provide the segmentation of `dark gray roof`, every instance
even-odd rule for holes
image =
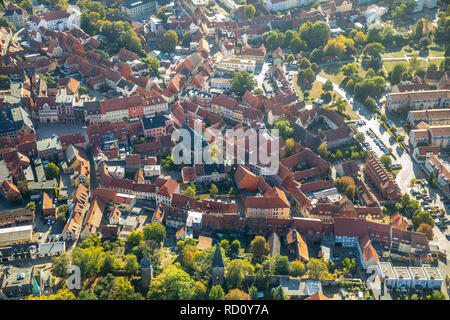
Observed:
[[[212,267],[219,267],[224,268],[224,263],[222,253],[220,247],[220,245],[216,245],[216,248],[212,262]]]
[[[161,127],[165,127],[167,119],[168,121],[169,119],[167,116],[163,115],[157,115],[151,118],[145,117],[142,120],[144,129],[148,130],[149,129],[157,128]]]
[[[297,124],[295,124],[293,137],[295,141],[311,149],[312,150],[316,150],[317,148],[321,143],[321,139],[304,128],[300,126]]]
[[[146,253],[144,253],[144,257],[141,259],[140,264],[140,268],[143,269],[147,269],[151,267],[151,262]]]

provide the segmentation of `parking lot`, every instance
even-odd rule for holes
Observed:
[[[376,136],[371,129],[370,125],[364,120],[359,121],[355,122],[357,129],[365,135],[365,140],[362,144],[363,148],[374,153],[375,157],[379,158],[384,155],[390,155],[390,153],[383,143]]]

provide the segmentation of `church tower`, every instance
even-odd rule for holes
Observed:
[[[143,258],[141,259],[140,263],[141,283],[142,287],[146,289],[146,291],[149,287],[153,275],[153,271],[152,267],[151,262],[146,253],[145,253]]]
[[[211,278],[212,283],[212,286],[218,285],[222,286],[224,282],[224,263],[222,253],[219,245],[216,245],[216,249],[214,255],[212,263],[212,275],[211,273],[212,279]]]

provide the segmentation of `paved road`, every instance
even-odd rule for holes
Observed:
[[[392,148],[392,152],[397,159],[402,165],[402,168],[398,174],[396,180],[402,192],[409,192],[409,182],[418,175],[420,170],[418,165],[414,163],[409,154],[408,154],[397,144],[391,144],[392,138],[382,125],[379,124],[378,120],[372,117],[372,113],[363,105],[356,101],[350,96],[337,84],[333,82],[333,89],[343,97],[343,99],[349,103],[355,111],[365,123],[365,125],[359,128],[361,132],[365,133],[370,127],[385,145]],[[382,156],[381,150],[374,144],[372,147],[371,138],[366,135],[366,139],[371,145],[373,150],[375,150],[375,156]],[[324,84],[328,79],[320,76],[316,76],[316,80]]]
[[[265,73],[269,70],[269,66],[267,62],[264,62],[264,64],[262,66],[261,72],[259,74],[256,78],[257,80],[257,88],[263,88],[263,84],[265,76]]]
[[[405,57],[398,57],[382,58],[383,61],[396,61],[409,60],[413,57],[403,56]],[[429,56],[425,57],[416,56],[418,57],[415,57],[419,60],[424,60],[426,61],[431,60],[444,59],[443,55],[442,57]]]

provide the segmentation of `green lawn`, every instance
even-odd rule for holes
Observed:
[[[404,62],[408,62],[405,60],[401,61],[383,61],[383,65],[386,73],[388,74],[394,67],[396,64]],[[421,67],[427,69],[430,63],[435,64],[439,67],[440,62],[441,64],[441,59],[425,60],[421,60],[420,58],[419,62]]]
[[[329,65],[322,68],[322,69],[319,73],[319,75],[330,80],[331,81],[337,84],[339,84],[343,81],[345,77],[340,70],[343,65],[346,65],[344,64],[332,64],[334,65]]]
[[[306,103],[311,102],[320,97],[324,92],[322,89],[322,83],[318,81],[314,81],[312,88],[308,91],[309,95],[305,100],[303,93],[301,89],[297,84],[297,75],[294,75],[294,86],[300,98],[304,100]],[[360,119],[359,115],[358,115],[347,102],[345,112],[343,113],[349,116],[351,120],[356,120]],[[336,99],[341,96],[334,90],[330,92],[332,96],[336,94]],[[334,82],[331,78],[329,78],[327,74],[322,75],[318,74]],[[336,107],[332,107],[331,109],[336,111]],[[342,78],[343,76],[341,72]]]

